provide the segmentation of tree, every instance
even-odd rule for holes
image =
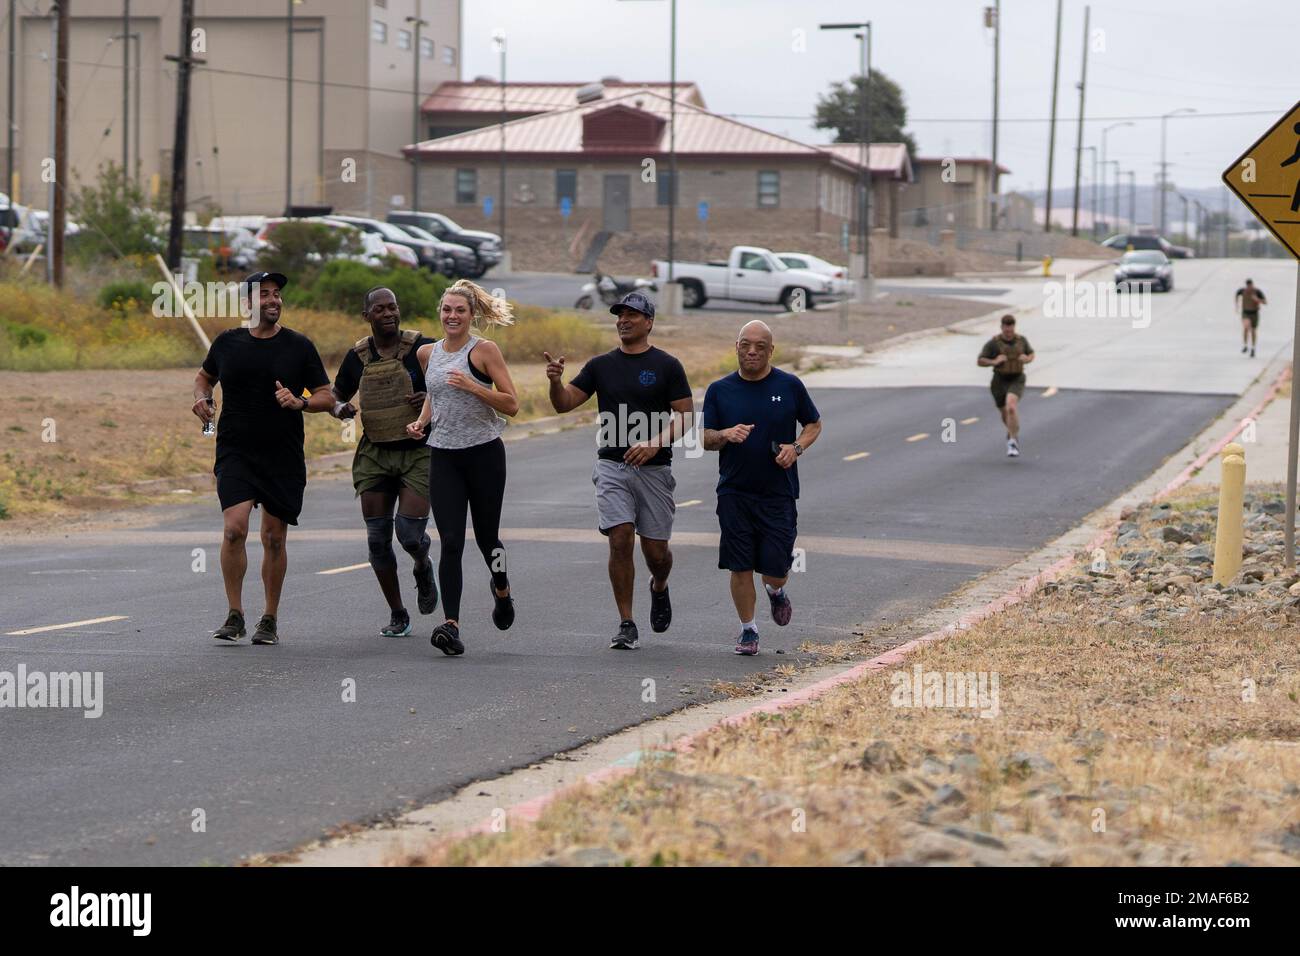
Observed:
[[[120,165],[110,162],[100,166],[96,182],[81,187],[71,200],[69,214],[82,227],[69,246],[78,256],[90,259],[111,256],[151,255],[162,248],[163,223],[156,211],[150,207],[141,188],[126,174]]]
[[[916,145],[911,135],[905,132],[907,110],[901,88],[878,70],[871,69],[869,85],[860,75],[852,77],[850,83],[834,83],[829,93],[818,98],[814,116],[814,127],[818,129],[833,129],[836,143],[855,143],[859,141],[858,106],[865,87],[868,97],[868,112],[870,139],[874,143],[895,142],[906,144],[910,159],[915,159]]]

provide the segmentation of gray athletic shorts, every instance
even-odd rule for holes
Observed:
[[[674,494],[676,483],[669,465],[632,467],[620,462],[597,458],[591,479],[595,487],[598,513],[598,528],[604,535],[619,524],[632,523],[637,534],[649,539],[670,540],[675,509]]]

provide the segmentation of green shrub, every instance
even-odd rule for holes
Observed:
[[[48,337],[46,331],[28,324],[5,320],[3,324],[3,330],[5,335],[16,348],[23,349],[33,345],[43,345]]]
[[[439,300],[450,282],[445,278],[422,269],[396,268],[386,270],[371,268],[362,263],[350,260],[337,259],[328,263],[308,286],[299,288],[292,298],[286,294],[286,300],[292,304],[356,315],[361,315],[365,292],[375,286],[385,286],[391,289],[397,298],[404,323],[410,326],[419,321],[436,322]]]
[[[142,188],[117,164],[110,162],[100,165],[95,183],[81,186],[70,199],[69,216],[84,228],[68,241],[69,256],[75,260],[89,262],[109,257],[152,255],[165,247],[165,229],[159,214],[150,207]]]
[[[335,256],[353,254],[359,247],[359,241],[351,232],[317,223],[302,221],[287,221],[276,225],[269,235],[269,245],[260,253],[258,266],[263,270],[283,273],[292,279],[309,284],[310,276],[320,271],[319,263]]]
[[[135,311],[151,304],[155,297],[152,291],[152,284],[143,280],[118,280],[105,285],[98,293],[96,300],[102,308],[125,312]]]

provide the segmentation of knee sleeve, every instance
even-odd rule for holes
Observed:
[[[390,517],[372,517],[364,519],[367,529],[367,540],[370,565],[376,570],[396,568],[396,556],[392,546],[394,519]]]
[[[398,513],[395,520],[396,535],[397,539],[405,551],[413,557],[421,559],[427,554],[432,541],[426,532],[428,517],[414,518]]]

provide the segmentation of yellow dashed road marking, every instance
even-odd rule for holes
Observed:
[[[917,433],[905,439],[908,442],[914,442],[922,440],[929,437],[929,433]]]
[[[676,506],[681,508],[693,506],[703,503],[701,499],[693,499],[681,503]]]
[[[973,424],[979,421],[979,416],[974,416],[961,420],[960,424],[964,425],[968,425]]]
[[[1058,392],[1057,386],[1051,386],[1043,392],[1041,397],[1046,398],[1055,396]]]
[[[844,456],[843,460],[847,462],[863,459],[869,456],[869,452],[863,451],[845,456]]]
[[[20,636],[91,625],[127,619],[125,615],[116,615],[77,621],[64,624],[57,624],[11,631],[6,633],[7,636]]]
[[[369,562],[319,571],[315,573],[321,575],[330,575],[358,570],[369,566]]]

